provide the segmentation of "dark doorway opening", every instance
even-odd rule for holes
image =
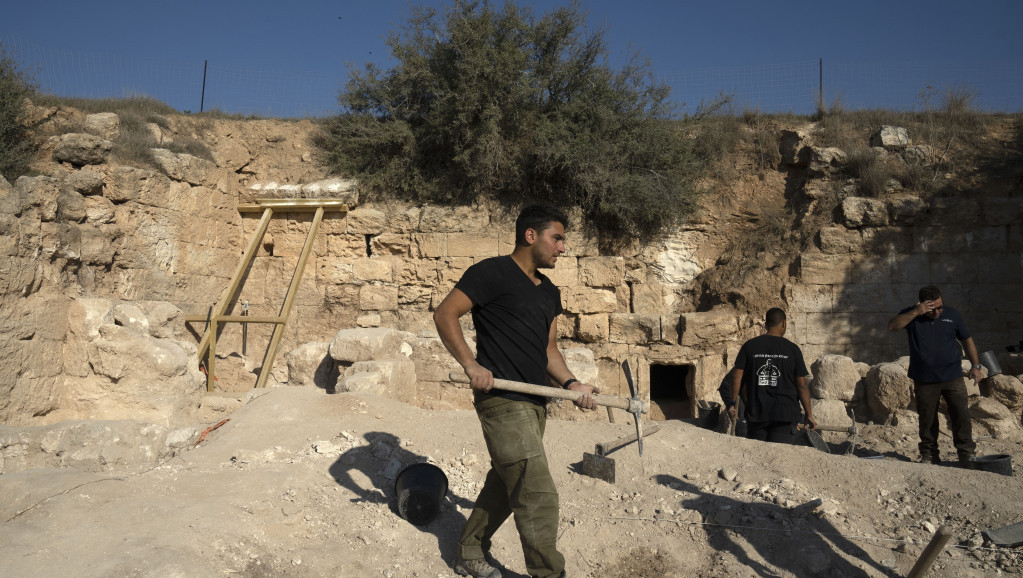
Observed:
[[[674,419],[694,418],[694,410],[692,400],[694,366],[687,364],[679,365],[657,364],[650,364],[650,399],[652,403],[651,418]],[[661,416],[655,416],[655,408],[660,411]]]

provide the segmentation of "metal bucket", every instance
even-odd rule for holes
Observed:
[[[1011,460],[1011,456],[1007,454],[993,454],[991,455],[979,456],[971,458],[971,462],[975,465],[978,470],[990,472],[1008,476],[1012,476],[1013,472]]]
[[[397,476],[395,482],[395,490],[398,500],[398,509],[400,516],[415,525],[424,525],[431,521],[437,515],[448,488],[448,479],[442,470],[433,464],[425,463],[417,463],[405,467]]]
[[[698,425],[703,428],[713,430],[717,428],[721,409],[721,404],[716,402],[702,400],[697,401],[698,421]]]
[[[992,351],[986,351],[981,353],[979,358],[980,364],[987,368],[988,373],[988,377],[990,377],[1001,374],[1002,372],[994,352]]]

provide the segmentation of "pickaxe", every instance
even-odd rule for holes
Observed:
[[[597,405],[622,409],[632,414],[636,425],[640,455],[642,456],[642,428],[640,418],[642,413],[649,413],[649,403],[641,400],[638,395],[627,360],[623,363],[632,396],[628,398],[598,394],[592,396]],[[585,394],[555,387],[537,385],[495,378],[493,388],[509,391],[552,398],[575,401]],[[469,383],[468,377],[458,372],[450,372],[449,378],[452,382],[463,383]]]

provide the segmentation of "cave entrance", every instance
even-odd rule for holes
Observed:
[[[695,418],[695,405],[693,401],[695,366],[691,364],[650,364],[650,382],[651,419],[659,420]]]

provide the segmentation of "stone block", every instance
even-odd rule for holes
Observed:
[[[411,240],[408,234],[392,233],[385,233],[371,237],[370,245],[373,256],[383,255],[398,256],[410,256],[412,248]]]
[[[365,237],[358,235],[330,235],[326,236],[327,248],[327,254],[332,258],[346,260],[350,260],[360,258],[367,257],[367,247]]]
[[[803,342],[810,344],[837,346],[850,344],[854,329],[850,314],[826,314],[808,313],[799,317],[799,322],[795,324],[790,322],[790,331],[793,335],[788,337],[797,342],[801,336]]]
[[[328,351],[331,357],[339,362],[348,363],[378,359],[388,356],[400,354],[402,340],[402,334],[395,329],[387,328],[361,328],[359,329],[346,329],[338,331],[331,342]]]
[[[976,257],[979,276],[985,283],[1023,283],[1023,266],[1019,255],[1006,254],[981,255]]]
[[[386,214],[378,209],[367,207],[358,207],[349,211],[346,216],[347,220],[347,233],[359,235],[379,235],[385,231],[387,221]]]
[[[365,258],[363,259],[358,259],[352,262],[352,270],[354,278],[359,281],[368,281],[393,282],[392,261],[376,258]]]
[[[419,230],[426,233],[442,233],[472,231],[486,231],[490,225],[490,217],[488,212],[474,207],[450,207],[431,205],[423,208],[420,219]]]
[[[418,233],[412,235],[411,242],[411,254],[413,258],[442,258],[447,256],[447,235],[440,233]]]
[[[995,197],[985,199],[981,201],[982,213],[986,224],[990,226],[1004,226],[1019,223],[1023,218],[1023,199],[1016,197]]]
[[[922,283],[930,279],[932,275],[930,261],[930,256],[922,254],[906,254],[897,256],[892,264],[892,280],[917,280]]]
[[[929,254],[928,259],[929,268],[928,283],[943,285],[954,283],[974,283],[980,279],[979,260],[972,258],[963,258],[951,255]]]
[[[853,228],[879,226],[884,226],[888,224],[889,220],[888,207],[884,200],[864,197],[847,197],[841,202],[840,211],[846,227]]]
[[[579,258],[594,256],[599,255],[599,243],[596,235],[589,234],[589,230],[584,230],[578,227],[566,233],[566,253],[574,257]]]
[[[576,321],[576,339],[586,343],[599,343],[607,341],[609,334],[609,318],[607,314],[578,314]]]
[[[579,284],[578,258],[574,257],[570,257],[562,255],[556,262],[554,269],[546,269],[542,272],[549,277],[552,283],[560,288],[575,286]]]
[[[880,256],[890,256],[909,253],[912,249],[913,241],[911,231],[902,228],[889,227],[862,229],[862,252]]]
[[[613,343],[637,344],[637,345],[654,343],[661,340],[660,321],[660,315],[617,313],[609,315],[609,339]]]
[[[855,283],[844,285],[833,286],[833,312],[839,313],[844,312],[873,311],[878,309],[881,300],[882,289],[887,285],[873,284],[862,284]]]
[[[397,309],[398,303],[398,288],[394,286],[380,285],[364,285],[359,292],[359,306],[362,311],[393,311]]]
[[[906,373],[906,369],[896,363],[882,363],[872,367],[865,378],[866,387],[865,391],[869,407],[876,421],[883,421],[893,412],[908,408],[912,399],[913,383]]]
[[[620,257],[587,257],[579,260],[580,277],[585,285],[592,287],[612,288],[621,285],[624,280],[624,259]]]
[[[665,343],[676,344],[681,344],[682,325],[680,315],[663,315],[661,318],[661,341]]]
[[[402,354],[390,359],[373,360],[356,362],[351,367],[346,369],[343,377],[339,384],[343,382],[347,388],[353,385],[347,382],[348,376],[371,374],[379,375],[380,392],[394,399],[407,403],[413,402],[416,397],[416,368],[414,363]],[[368,383],[377,383],[373,378],[367,378]],[[360,386],[365,384],[360,382]]]
[[[571,287],[562,289],[562,297],[566,311],[579,314],[612,313],[616,311],[617,305],[617,300],[614,292],[609,290],[578,287]]]
[[[854,253],[859,251],[862,245],[863,240],[860,231],[855,229],[851,230],[845,227],[839,226],[832,226],[822,228],[819,235],[819,245],[822,252],[829,255]]]
[[[492,235],[472,233],[451,233],[447,235],[447,255],[453,257],[471,257],[477,259],[498,256],[498,239]]]
[[[830,313],[834,308],[834,298],[832,285],[791,285],[786,287],[786,299],[790,309],[805,312]]]
[[[326,389],[334,388],[339,376],[338,364],[329,354],[330,342],[312,342],[301,345],[285,354],[288,370],[288,386],[314,386]]]
[[[927,209],[927,205],[925,201],[916,196],[908,195],[896,195],[889,198],[887,202],[891,224],[902,226],[912,225],[919,221],[925,213]]]
[[[94,135],[79,133],[68,133],[59,136],[52,153],[53,160],[60,162],[67,162],[74,166],[102,164],[106,162],[113,145],[111,141]]]
[[[681,346],[707,346],[737,339],[738,330],[738,316],[733,308],[720,306],[706,312],[682,313],[680,322]]]
[[[852,262],[850,257],[842,255],[829,255],[809,253],[804,253],[799,256],[799,277],[806,284],[839,284],[847,282],[848,275],[852,267]]]
[[[631,283],[631,310],[634,313],[645,314],[659,314],[665,310],[665,303],[662,292],[663,288],[662,284],[655,279],[651,279],[648,283]]]
[[[810,382],[811,393],[815,398],[825,400],[837,400],[845,402],[852,401],[855,394],[857,385],[861,378],[854,361],[849,357],[838,355],[829,354],[822,356],[811,364],[810,370],[813,377]],[[831,423],[822,421],[821,415],[817,417],[819,423]]]

